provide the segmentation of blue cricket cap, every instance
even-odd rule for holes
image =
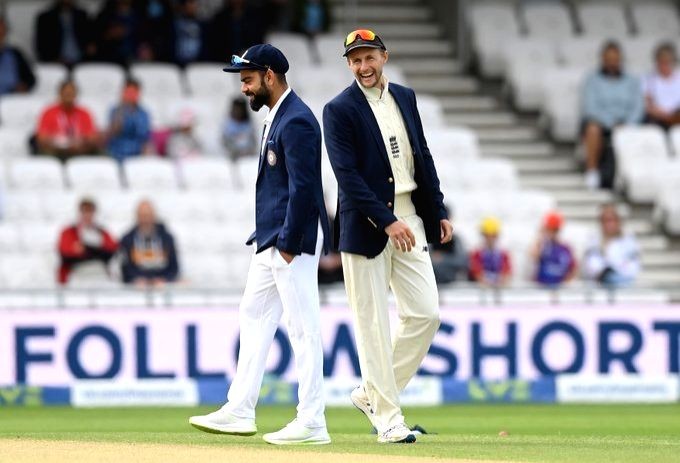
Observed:
[[[265,71],[269,69],[278,74],[285,74],[289,68],[289,64],[284,54],[277,48],[269,44],[258,44],[247,49],[241,56],[235,55],[232,56],[230,65],[223,69],[224,72],[237,73],[243,70],[260,70]]]

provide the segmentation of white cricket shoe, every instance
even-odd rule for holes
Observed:
[[[353,390],[350,394],[351,401],[355,407],[359,410],[364,413],[369,420],[372,426],[377,429],[374,412],[371,406],[370,402],[363,386],[360,385]]]
[[[403,423],[398,424],[389,428],[385,431],[379,434],[378,439],[377,438],[378,443],[416,443],[416,438],[412,431]]]
[[[277,445],[291,445],[302,444],[315,445],[330,444],[331,440],[326,427],[316,428],[310,428],[303,425],[295,419],[282,429],[276,432],[264,434],[263,438],[267,443]]]
[[[584,176],[584,182],[586,187],[589,191],[593,191],[597,190],[600,186],[601,179],[599,171],[596,169],[590,169],[592,170],[587,170]]]
[[[210,433],[235,435],[244,436],[251,436],[257,433],[257,427],[254,419],[240,418],[234,416],[223,407],[218,410],[207,415],[195,416],[190,417],[189,423],[196,428],[202,431]]]

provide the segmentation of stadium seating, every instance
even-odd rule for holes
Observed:
[[[185,71],[185,77],[189,92],[192,96],[197,97],[211,99],[218,97],[227,99],[240,95],[240,83],[239,79],[233,76],[225,75],[222,69],[227,63],[193,63],[188,65]]]
[[[51,100],[46,101],[42,98],[36,96],[19,94],[4,95],[0,101],[0,124],[2,124],[2,130],[9,129],[23,130],[26,134],[35,130],[39,117],[45,107]]]
[[[574,28],[572,24],[569,11],[565,5],[557,2],[537,3],[529,3],[523,6],[522,13],[526,30],[529,36],[533,38],[540,38],[561,41],[572,38],[574,33]]]
[[[141,83],[143,94],[148,97],[169,98],[180,98],[185,94],[182,75],[177,66],[167,63],[137,63],[130,66],[130,74]]]
[[[585,35],[612,38],[621,38],[626,37],[629,33],[629,29],[623,4],[616,2],[583,2],[576,5],[577,14],[582,31]]]
[[[119,168],[118,164],[112,158],[103,157],[80,157],[69,160],[66,166],[66,177],[68,185],[73,189],[85,193],[95,191],[110,190],[115,191],[120,190],[121,186]]]
[[[98,99],[110,104],[119,99],[125,79],[125,73],[122,67],[114,64],[106,63],[84,63],[75,67],[73,74],[73,78],[78,88],[79,94],[79,98],[87,100],[92,99]]]
[[[557,64],[557,54],[552,43],[542,38],[535,38],[531,37],[506,41],[504,53],[507,80],[513,91],[513,100],[516,107],[521,110],[535,110],[540,107],[543,95],[541,89],[543,70]]]
[[[229,164],[222,159],[212,158],[200,158],[196,159],[190,159],[181,161],[181,169],[182,182],[187,190],[192,191],[219,192],[227,190],[234,186],[234,178]]]
[[[504,72],[503,44],[507,41],[520,36],[520,30],[513,6],[509,2],[495,1],[475,2],[470,7],[470,21],[473,45],[478,55],[480,70],[485,77],[500,77]]]
[[[32,94],[40,96],[50,100],[54,99],[57,94],[57,90],[60,83],[64,81],[68,75],[68,70],[64,65],[53,63],[36,63],[34,67],[34,72],[36,79],[36,84],[32,91]]]
[[[578,68],[555,67],[546,69],[541,73],[542,81],[542,112],[547,116],[550,133],[553,139],[560,141],[573,141],[577,139],[581,115],[580,114],[581,87],[584,77],[584,71]]]
[[[152,157],[129,158],[123,165],[123,169],[128,187],[133,190],[142,191],[175,190],[179,187],[175,165],[169,161],[163,159]]]
[[[42,0],[22,0],[8,2],[4,5],[6,18],[10,26],[9,33],[9,42],[15,44],[20,44],[23,52],[25,52],[28,58],[32,60],[34,58],[32,45],[35,32],[35,25],[36,19],[39,13],[46,8],[46,2]]]
[[[48,190],[63,190],[64,186],[62,170],[62,166],[59,161],[54,158],[48,157],[43,157],[34,159],[18,159],[13,161],[10,165],[7,172],[8,176],[9,186],[16,190],[39,190],[43,191]]]
[[[28,141],[29,135],[24,128],[14,127],[6,128],[4,125],[0,127],[0,160],[8,160],[17,157],[23,157],[29,155],[29,145]]]
[[[657,36],[663,35],[669,37],[677,36],[680,31],[680,22],[676,9],[672,3],[660,2],[631,2],[630,5],[631,18],[632,18],[638,35]]]
[[[312,53],[310,47],[310,42],[305,36],[298,34],[278,32],[267,35],[267,41],[282,51],[290,63],[295,63],[295,66],[309,66],[314,64]]]

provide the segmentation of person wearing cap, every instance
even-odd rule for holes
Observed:
[[[327,150],[339,187],[338,218],[335,222],[335,244],[341,253],[346,290],[354,318],[355,334],[363,383],[350,394],[353,404],[364,413],[377,430],[379,443],[412,443],[417,439],[406,425],[399,402],[399,394],[416,373],[439,326],[438,293],[427,244],[433,242],[445,243],[451,240],[452,230],[444,204],[435,167],[426,142],[413,90],[389,81],[382,71],[389,55],[380,37],[370,30],[355,30],[345,40],[344,56],[355,81],[325,106],[323,113],[324,131]],[[391,340],[388,307],[388,294],[390,287],[396,296],[399,322],[395,338]]]
[[[534,245],[531,250],[530,256],[535,266],[535,271],[534,280],[538,283],[547,287],[556,287],[571,280],[576,273],[576,262],[573,254],[571,248],[560,240],[559,233],[563,225],[563,217],[559,212],[554,211],[547,213],[544,219],[540,237]]]
[[[499,219],[490,216],[484,218],[480,225],[480,232],[483,238],[483,245],[478,249],[471,253],[469,266],[470,278],[474,281],[485,287],[489,287],[498,288],[507,285],[511,276],[511,261],[508,252],[502,249],[498,245],[498,239],[501,229],[501,223]]]
[[[265,119],[259,154],[260,158],[256,183],[256,229],[247,242],[256,246],[250,265],[246,286],[240,306],[240,348],[236,373],[231,382],[226,404],[219,410],[208,415],[191,417],[190,424],[204,431],[238,435],[256,434],[255,409],[265,369],[265,362],[280,320],[283,316],[294,355],[298,379],[298,398],[297,417],[280,431],[263,435],[263,439],[270,444],[330,444],[324,415],[323,366],[317,274],[320,253],[328,250],[330,235],[321,182],[321,130],[312,112],[287,84],[285,75],[290,65],[281,51],[269,44],[252,46],[241,56],[233,56],[226,72],[240,73],[241,92],[248,97],[251,109],[257,111],[264,105],[270,109]]]

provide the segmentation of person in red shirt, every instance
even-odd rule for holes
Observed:
[[[39,153],[55,155],[63,160],[76,155],[97,153],[100,148],[99,136],[91,115],[86,109],[76,104],[77,90],[75,83],[71,80],[66,80],[59,86],[59,102],[45,109],[40,118],[37,133],[37,145]]]
[[[500,287],[504,286],[509,282],[511,275],[511,267],[509,254],[506,251],[499,248],[497,243],[501,225],[500,221],[494,217],[487,217],[481,222],[480,231],[484,239],[484,243],[482,247],[474,251],[470,256],[469,270],[471,279],[483,286],[492,287]]]
[[[108,262],[117,250],[118,245],[114,238],[105,230],[94,222],[94,218],[96,211],[96,205],[93,200],[86,198],[79,203],[79,218],[77,223],[64,229],[61,233],[59,241],[59,251],[61,259],[61,263],[58,274],[58,283],[66,284],[73,269],[80,264],[87,262],[100,262],[105,269]]]

